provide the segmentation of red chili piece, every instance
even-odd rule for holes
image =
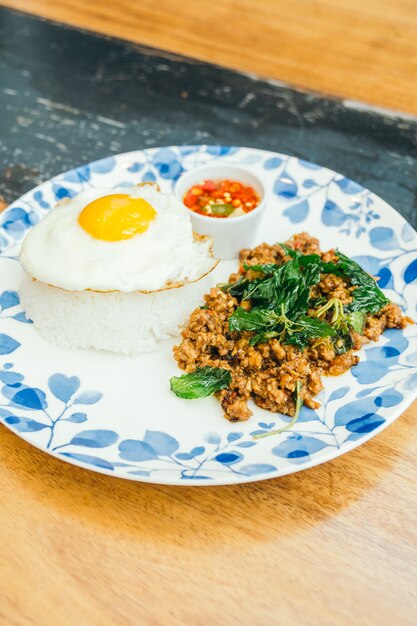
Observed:
[[[258,206],[260,199],[253,188],[245,185],[237,181],[227,180],[221,180],[217,181],[209,180],[205,180],[188,190],[184,197],[184,204],[189,208],[199,214],[217,218],[225,218],[230,216],[236,211],[247,213],[251,211]]]

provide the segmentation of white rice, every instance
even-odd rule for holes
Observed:
[[[153,351],[156,347],[156,341],[179,335],[180,328],[185,326],[192,310],[203,303],[203,296],[209,289],[212,283],[211,273],[198,281],[168,290],[146,294],[138,292],[125,293],[121,292],[66,291],[35,280],[26,275],[19,291],[23,309],[45,339],[61,348],[90,348],[128,354]]]

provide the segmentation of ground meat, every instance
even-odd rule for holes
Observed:
[[[271,245],[264,243],[252,249],[242,249],[239,255],[239,259],[242,265],[244,262],[250,265],[271,263],[282,264],[283,261],[287,259],[284,251],[279,244]]]
[[[343,304],[349,304],[352,300],[352,294],[347,285],[342,278],[333,274],[323,274],[321,280],[317,286],[319,291],[324,294],[330,298],[339,298]]]
[[[293,236],[290,240],[286,242],[288,246],[305,254],[321,254],[319,243],[318,239],[310,236],[307,232],[303,232]]]
[[[366,338],[376,342],[386,328],[405,328],[408,322],[406,317],[403,315],[399,306],[393,303],[389,303],[378,313],[373,316],[368,316],[367,319],[364,334]]]
[[[344,354],[336,356],[329,366],[328,370],[328,374],[335,376],[340,375],[359,362],[359,357],[352,352],[353,351],[349,351]]]
[[[336,354],[335,347],[339,352],[341,347],[327,339],[312,340],[308,348],[301,350],[293,345],[284,345],[276,337],[252,347],[249,342],[252,334],[247,332],[238,333],[229,331],[228,318],[238,306],[251,307],[249,302],[239,303],[237,299],[217,288],[212,288],[205,298],[205,306],[194,310],[183,333],[181,345],[174,347],[174,356],[180,367],[188,373],[200,367],[209,366],[227,368],[232,374],[231,386],[216,393],[227,419],[231,421],[245,421],[253,414],[246,404],[251,397],[260,408],[289,415],[294,415],[296,382],[301,383],[301,394],[304,404],[314,409],[320,405],[314,398],[323,389],[322,374],[339,375],[358,363],[359,357],[353,352],[370,340],[376,341],[385,328],[404,328],[407,322],[398,306],[391,303],[387,305],[376,315],[368,315],[363,335],[352,331],[351,336],[352,349],[343,354]],[[229,282],[234,282],[243,275],[250,280],[260,275],[252,270],[244,271],[243,262],[249,265],[269,263],[282,264],[290,259],[279,244],[271,245],[264,243],[254,248],[240,251],[240,272],[230,276]],[[311,296],[323,299],[338,298],[345,304],[351,303],[353,288],[334,274],[323,274],[319,283],[313,288]],[[307,254],[320,254],[325,261],[337,261],[337,253],[333,250],[321,254],[318,240],[302,232],[287,242],[288,246]]]

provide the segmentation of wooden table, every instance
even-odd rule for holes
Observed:
[[[259,483],[213,488],[175,488],[134,483],[94,474],[51,458],[0,427],[0,626],[101,626],[109,624],[140,626],[280,625],[291,626],[393,626],[415,626],[417,610],[416,584],[417,566],[416,499],[417,402],[402,417],[379,436],[348,455],[303,473]],[[375,28],[370,17],[363,26],[363,35],[379,52],[372,87],[365,83],[366,99],[385,106],[395,106],[416,113],[414,60],[415,40],[410,36],[415,20],[415,2],[365,2],[346,5],[329,1],[318,4],[286,3],[286,29],[294,45],[287,48],[284,60],[268,65],[263,73],[285,78],[296,76],[295,82],[352,97],[360,97],[359,77],[334,67],[330,76],[315,73],[313,59],[323,45],[316,43],[311,59],[304,55],[305,78],[299,78],[301,50],[294,48],[304,18],[296,13],[297,6],[314,13],[317,38],[326,38],[325,13],[329,7],[357,23],[361,6],[370,15],[380,15]],[[241,58],[226,45],[223,57],[218,30],[212,50],[193,48],[198,42],[182,30],[183,44],[169,45],[182,18],[196,24],[196,6],[207,11],[213,4],[194,3],[191,15],[180,12],[168,20],[172,5],[168,0],[155,7],[156,19],[146,21],[144,16],[153,4],[110,2],[86,10],[81,0],[72,3],[18,0],[8,4],[138,40],[177,49],[237,66]],[[259,38],[241,59],[243,69],[260,69],[262,58],[271,59],[274,30],[282,27],[276,17],[267,24],[269,46]],[[7,198],[19,188],[19,171],[28,185],[38,175],[21,156],[20,171],[14,161],[2,181],[12,181]],[[329,25],[336,44],[345,47],[345,64],[356,57],[370,63],[364,47],[357,45],[358,32],[345,44],[338,40],[336,24]],[[388,28],[388,20],[403,49],[408,35],[409,47],[402,55],[393,56],[393,39],[381,41],[381,28]],[[234,15],[237,5],[230,2],[216,3],[215,14]],[[257,2],[266,24],[269,9],[284,4]],[[307,132],[300,140],[291,134],[292,141],[315,148]],[[385,84],[376,77],[394,73],[395,62],[399,69],[394,80]],[[49,80],[47,58],[41,61],[45,80]],[[315,39],[312,25],[308,37]],[[43,175],[53,173],[44,166]],[[267,146],[266,135],[259,142]]]
[[[79,0],[0,0],[2,4],[99,32],[187,55],[207,61],[346,98],[417,114],[417,4],[415,0],[315,0],[194,0],[182,3],[177,0],[108,0],[104,2]]]

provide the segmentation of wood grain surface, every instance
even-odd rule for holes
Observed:
[[[5,626],[94,625],[153,626],[269,625],[302,626],[393,626],[414,626],[417,608],[416,585],[417,540],[416,523],[416,493],[417,403],[394,424],[371,442],[341,458],[302,473],[265,482],[216,488],[170,487],[146,485],[98,475],[57,461],[28,445],[4,428],[0,428],[0,623]]]
[[[1,0],[0,4],[99,32],[187,55],[233,68],[350,99],[355,99],[417,115],[417,2],[413,0],[318,0],[196,0],[181,3],[176,0],[108,0],[104,2],[79,0]]]
[[[326,464],[292,476],[238,486],[196,488],[152,486],[94,474],[47,456],[0,426],[0,626],[368,626],[415,626],[417,610],[417,424],[416,402],[392,426],[357,450]],[[172,1],[104,2],[16,0],[7,4],[101,31],[319,89],[417,113],[415,85],[415,1],[366,0],[307,2],[260,1],[249,16],[250,0],[183,3],[184,9]],[[7,49],[12,74],[23,81],[6,87],[46,98],[45,85],[57,85],[49,61],[51,54],[46,46],[32,67],[29,42],[11,30],[26,58],[23,63]],[[42,115],[42,101],[31,130],[24,126],[17,147],[24,150],[26,176],[35,176],[30,168],[38,165],[43,176],[52,173],[39,157],[43,152],[56,161],[58,151],[41,143],[45,120],[55,115],[54,139],[65,126],[57,109]],[[398,168],[382,166],[380,178],[390,184],[397,199],[402,188],[409,190],[411,207],[414,193],[406,176],[398,187],[393,172],[411,162],[392,148],[366,138],[360,125],[361,140],[356,142],[370,162],[386,153],[398,155]],[[15,165],[11,168],[9,196],[17,193],[24,171]],[[352,159],[363,163],[341,134],[341,151],[346,153],[346,168]],[[312,155],[318,150],[307,132],[298,139]],[[51,98],[67,111],[74,111],[61,93]],[[142,118],[149,124],[154,103],[152,99]],[[139,129],[129,126],[126,133],[138,142]],[[252,27],[249,47],[242,46],[247,28]],[[75,143],[80,136],[76,122],[71,119]],[[57,42],[49,38],[48,44],[59,58]],[[68,151],[79,158],[82,142]],[[78,123],[84,137],[89,117]],[[60,72],[73,95],[71,77]],[[296,146],[297,135],[288,135],[288,146]],[[18,73],[23,65],[28,76],[26,84]],[[110,106],[102,114],[107,122],[112,115]],[[3,127],[8,149],[14,144]],[[334,112],[327,115],[338,127]],[[165,124],[175,126],[166,113]],[[201,128],[201,111],[195,127]],[[106,97],[99,92],[100,106]],[[243,116],[238,127],[245,130]]]

